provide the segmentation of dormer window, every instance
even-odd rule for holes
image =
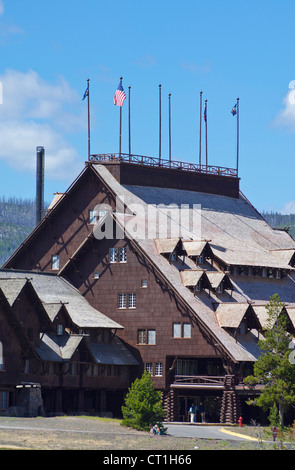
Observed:
[[[217,294],[222,294],[224,292],[224,288],[223,283],[222,281],[217,288],[216,290]]]
[[[59,324],[58,326],[57,324],[57,335],[59,336],[63,335],[63,326]]]
[[[176,253],[174,252],[172,252],[170,257],[170,261],[173,262],[177,261],[176,260]]]
[[[97,211],[95,210],[90,210],[89,213],[89,224],[96,224],[97,220]]]
[[[59,255],[53,255],[52,258],[52,269],[54,270],[58,270],[59,268]]]

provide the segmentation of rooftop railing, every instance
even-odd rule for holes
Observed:
[[[206,174],[221,175],[223,176],[238,177],[237,169],[223,167],[219,166],[205,165],[194,163],[189,163],[178,161],[173,161],[146,156],[130,154],[123,154],[109,153],[107,154],[94,154],[90,155],[90,161],[96,163],[120,163],[120,162],[145,166],[150,167],[166,168]]]

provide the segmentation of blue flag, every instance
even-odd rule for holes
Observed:
[[[237,102],[232,109],[231,112],[234,117],[237,113]]]
[[[88,85],[86,90],[83,96],[82,100],[86,100],[85,99],[89,94],[89,85]]]

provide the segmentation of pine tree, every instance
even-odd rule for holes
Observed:
[[[261,354],[254,365],[254,376],[248,376],[243,382],[250,386],[257,384],[263,384],[264,388],[260,396],[255,400],[255,404],[261,407],[266,411],[271,409],[276,405],[279,411],[280,425],[283,426],[284,422],[284,415],[289,405],[295,404],[295,367],[290,360],[290,351],[289,347],[292,337],[287,331],[288,325],[288,318],[283,309],[284,305],[279,296],[276,294],[271,297],[269,302],[266,306],[268,313],[268,322],[266,330],[264,332],[264,339],[259,341],[259,345],[261,350]]]
[[[162,433],[165,432],[162,422],[165,416],[165,412],[162,405],[161,398],[161,392],[155,390],[151,375],[145,371],[141,378],[137,378],[130,387],[125,399],[125,406],[122,407],[123,418],[122,425],[132,427],[141,430],[149,430],[150,426],[157,424],[161,430]]]

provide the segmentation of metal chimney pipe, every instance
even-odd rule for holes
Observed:
[[[36,157],[36,225],[38,225],[41,220],[43,216],[44,206],[44,170],[45,154],[44,147],[38,146],[36,149],[37,154]]]

